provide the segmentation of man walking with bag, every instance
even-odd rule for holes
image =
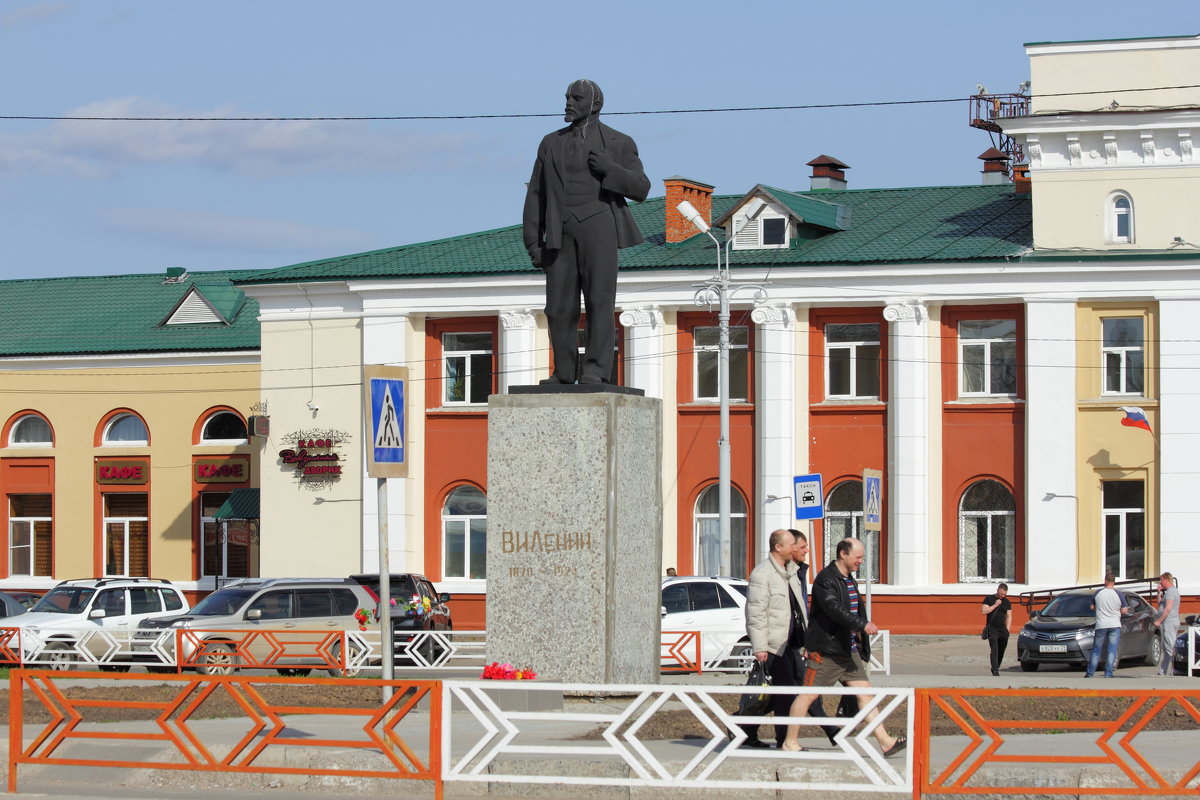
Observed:
[[[796,685],[796,674],[800,666],[797,662],[802,656],[807,615],[802,590],[797,579],[792,557],[796,537],[788,530],[780,529],[770,533],[768,557],[758,564],[749,576],[748,598],[745,610],[747,629],[755,661],[766,666],[775,686]],[[778,717],[786,716],[793,699],[786,695],[772,695],[772,711]],[[771,746],[757,737],[757,725],[744,725],[747,735],[746,746],[765,748]]]
[[[991,672],[993,676],[999,676],[999,668],[1004,656],[1010,633],[1012,612],[1011,611],[1011,602],[1007,600],[1008,587],[1006,583],[1000,583],[995,594],[982,602],[982,613],[986,617],[982,636],[989,641]]]

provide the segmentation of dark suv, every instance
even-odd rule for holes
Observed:
[[[415,637],[413,631],[449,631],[453,629],[449,604],[451,598],[450,594],[437,592],[431,581],[423,575],[408,573],[389,573],[389,593],[393,602],[391,606],[394,645],[398,664],[422,665],[408,653],[408,647]],[[422,637],[423,641],[418,644],[420,658],[431,666],[440,654],[440,650],[429,637]],[[349,576],[379,597],[380,589],[379,573],[353,575]]]

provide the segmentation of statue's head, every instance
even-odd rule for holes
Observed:
[[[566,103],[564,115],[565,120],[570,123],[585,123],[589,118],[598,116],[603,103],[603,93],[595,82],[585,79],[580,79],[571,83],[566,92]]]

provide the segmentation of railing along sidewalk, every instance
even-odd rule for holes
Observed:
[[[441,692],[436,681],[398,680],[362,680],[352,685],[362,688],[363,705],[318,705],[322,687],[347,687],[346,682],[324,679],[230,676],[155,676],[57,672],[13,669],[9,680],[9,793],[17,791],[18,767],[35,764],[152,769],[391,778],[434,782],[436,797],[441,798]],[[132,685],[152,683],[142,694],[165,690],[163,697],[135,701],[79,698],[65,694],[62,684],[75,685],[81,676]],[[323,764],[345,763],[347,752],[360,753],[370,767],[296,766],[296,756],[283,757],[282,748],[336,753]],[[89,721],[90,709],[123,709],[127,718],[140,710],[145,718],[113,724]],[[304,695],[315,701],[301,705],[280,703],[282,690],[297,685],[315,688]],[[204,704],[225,700],[221,724],[204,724]],[[41,706],[51,719],[43,725],[25,724],[25,709]],[[229,707],[240,711],[247,729],[229,735]],[[153,755],[140,760],[129,754],[148,751],[129,747],[130,742],[159,744]],[[391,687],[390,698],[381,701],[382,687]],[[339,726],[336,720],[353,719],[351,725]],[[298,735],[297,726],[310,729]]]

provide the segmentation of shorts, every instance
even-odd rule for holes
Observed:
[[[808,655],[808,666],[804,681],[804,686],[817,687],[831,687],[840,682],[844,684],[854,681],[869,681],[869,674],[858,653],[854,651],[849,657],[830,654],[824,654],[810,651]]]

